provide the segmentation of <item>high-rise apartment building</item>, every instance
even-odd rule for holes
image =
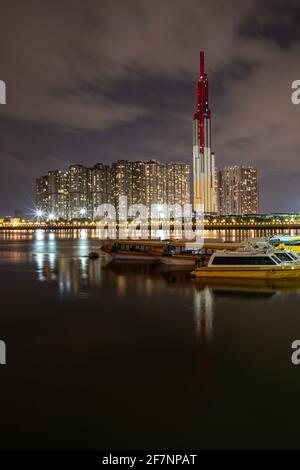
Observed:
[[[257,214],[259,211],[259,191],[258,174],[257,169],[250,166],[226,166],[220,174],[219,179],[220,183],[219,188],[219,194],[220,206],[219,211],[221,215],[238,215]]]
[[[221,205],[223,189],[222,184],[222,170],[216,167],[215,170],[215,188],[216,206],[216,210],[217,214],[220,214],[221,210]]]
[[[215,213],[217,209],[215,189],[215,158],[214,154],[211,150],[211,112],[209,108],[208,93],[208,78],[204,68],[204,52],[200,51],[200,76],[197,82],[196,89],[196,108],[193,117],[193,172],[194,210],[202,210],[206,213]]]
[[[69,219],[79,218],[85,216],[91,218],[92,216],[91,191],[91,169],[79,164],[69,166]]]
[[[151,204],[162,204],[166,203],[167,186],[166,179],[166,165],[155,160],[149,160],[144,163],[145,167],[145,181],[144,185],[145,189],[145,203],[148,208],[150,208]]]
[[[112,203],[115,207],[118,214],[119,210],[119,198],[123,196],[127,196],[127,205],[131,205],[131,198],[132,176],[132,165],[130,161],[124,160],[119,160],[112,164],[111,173],[112,199]]]
[[[60,218],[67,219],[69,210],[69,175],[68,171],[64,172],[59,170],[48,171],[48,206],[47,206],[50,216],[54,218]]]
[[[178,163],[171,163],[166,165],[166,200],[167,204],[178,204],[182,205],[186,204],[190,204],[190,167],[188,164]]]
[[[35,193],[36,201],[36,207],[40,210],[44,211],[48,209],[48,176],[42,176],[37,178],[36,179]]]
[[[145,183],[145,162],[132,162],[131,165],[131,190],[130,188],[131,194],[131,198],[132,204],[145,204],[146,200],[146,196],[145,191],[146,188]]]
[[[102,204],[110,203],[112,202],[111,187],[111,171],[109,166],[99,163],[90,169],[91,173],[91,185],[90,200],[90,204],[92,208],[92,217],[93,219],[97,218],[99,209]]]

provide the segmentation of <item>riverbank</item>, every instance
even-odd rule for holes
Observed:
[[[0,231],[23,230],[27,231],[30,230],[72,230],[85,229],[98,230],[96,229],[106,230],[107,226],[98,224],[95,222],[79,222],[67,223],[63,222],[53,223],[29,222],[27,223],[22,223],[12,224],[10,223],[0,224]],[[272,223],[264,222],[266,223],[259,222],[261,223],[216,223],[204,224],[204,230],[230,230],[234,229],[241,230],[300,230],[300,223]],[[162,230],[162,223],[154,227],[148,226],[148,230]],[[172,232],[181,228],[171,223],[169,227]],[[116,231],[120,226],[116,223]],[[195,230],[195,226],[193,226],[193,230]]]

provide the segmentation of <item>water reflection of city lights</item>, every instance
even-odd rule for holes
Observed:
[[[50,268],[52,272],[52,274],[55,268],[56,254],[54,253],[50,253],[48,254],[49,264]]]
[[[195,318],[196,330],[197,337],[206,339],[211,340],[213,332],[213,316],[214,300],[212,291],[209,287],[205,287],[201,290],[196,289],[198,288],[194,288],[194,314]]]
[[[88,276],[87,269],[89,261],[90,260],[86,257],[82,257],[78,260],[80,261],[81,275],[83,279],[87,279]]]
[[[45,232],[42,230],[37,230],[36,233],[36,239],[39,240],[44,240],[45,236]]]
[[[124,296],[126,292],[126,279],[124,275],[118,275],[116,278],[116,284],[118,293],[120,296]]]
[[[87,229],[81,229],[80,232],[80,238],[85,239],[87,239],[88,236]]]
[[[38,280],[41,281],[45,281],[44,268],[44,261],[45,257],[44,253],[36,253],[35,257],[36,261],[37,270],[38,274]]]

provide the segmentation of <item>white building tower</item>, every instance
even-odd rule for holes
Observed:
[[[207,75],[204,70],[204,52],[200,51],[200,76],[197,82],[196,89],[196,109],[193,118],[193,178],[194,202],[193,209],[199,211],[203,210],[206,213],[217,213],[217,205],[215,187],[215,157],[213,152],[211,152],[211,113],[208,102],[208,80]]]

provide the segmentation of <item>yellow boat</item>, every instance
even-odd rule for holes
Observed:
[[[239,251],[230,252],[222,251],[215,252],[211,257],[207,266],[196,268],[191,274],[201,279],[213,278],[258,279],[299,278],[300,281],[300,265],[297,263],[280,261],[273,250],[268,252],[254,251],[253,252]]]

